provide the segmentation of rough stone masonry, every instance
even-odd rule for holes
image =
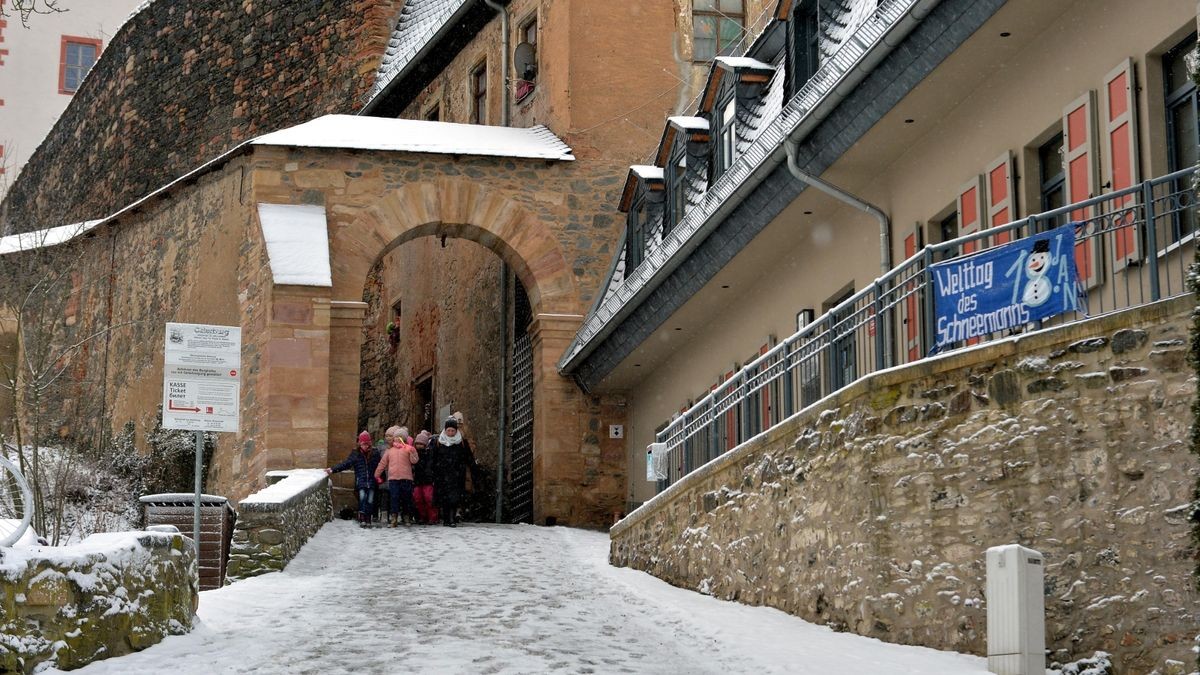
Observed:
[[[1014,541],[1046,554],[1047,641],[1051,660],[1066,662],[1104,649],[1121,672],[1185,672],[1200,619],[1200,603],[1190,575],[1195,553],[1188,522],[1199,463],[1187,446],[1196,378],[1187,367],[1190,296],[957,353],[869,377],[683,479],[612,529],[612,563],[642,569],[673,583],[726,599],[773,606],[815,622],[889,641],[983,654],[986,647],[985,549]]]

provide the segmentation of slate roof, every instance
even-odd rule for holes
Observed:
[[[379,95],[417,56],[470,0],[407,0],[394,29],[369,96],[372,99]]]

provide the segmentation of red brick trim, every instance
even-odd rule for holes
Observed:
[[[65,89],[65,82],[66,54],[68,43],[85,44],[95,45],[97,61],[99,59],[102,48],[102,41],[99,39],[76,36],[62,35],[60,45],[60,64],[58,84],[58,89],[60,94],[69,95],[73,95],[75,91]]]

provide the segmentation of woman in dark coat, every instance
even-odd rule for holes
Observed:
[[[459,432],[459,422],[455,417],[445,419],[443,432],[429,443],[430,467],[432,471],[434,495],[443,526],[456,527],[456,511],[465,489],[465,479],[467,468],[474,468],[475,461],[468,442]]]

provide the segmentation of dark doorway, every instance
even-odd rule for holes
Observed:
[[[430,372],[419,377],[414,384],[413,413],[412,419],[416,420],[417,424],[411,429],[414,434],[421,429],[430,430],[435,430],[434,419],[434,399],[433,374]]]

